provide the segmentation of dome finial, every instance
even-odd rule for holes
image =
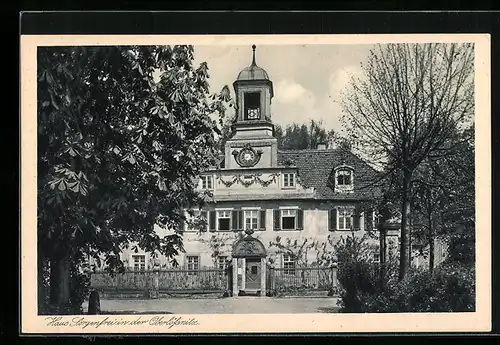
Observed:
[[[253,52],[253,56],[252,65],[256,65],[255,58],[255,54],[256,46],[254,43],[252,46]]]

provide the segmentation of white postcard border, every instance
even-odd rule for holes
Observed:
[[[388,34],[384,35],[22,35],[20,42],[21,56],[21,227],[21,333],[216,333],[319,332],[477,332],[491,331],[491,140],[490,136],[491,100],[490,34]],[[157,44],[228,45],[333,44],[355,44],[400,43],[405,42],[474,42],[476,55],[475,63],[476,111],[475,115],[476,137],[476,313],[431,313],[385,314],[251,314],[139,315],[57,316],[57,321],[37,315],[36,222],[37,202],[36,197],[37,125],[36,110],[36,52],[38,46],[91,45],[148,45]],[[113,320],[123,320],[127,325],[111,325]],[[159,317],[163,317],[161,325],[153,325],[159,322]]]

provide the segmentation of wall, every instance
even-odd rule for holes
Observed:
[[[435,264],[434,267],[436,267],[440,264],[446,259],[447,255],[447,246],[444,241],[440,239],[435,240],[434,260]],[[421,251],[426,255],[421,255],[416,252],[412,260],[412,265],[417,268],[429,269],[429,247],[428,245]]]
[[[269,247],[269,241],[275,241],[277,236],[281,237],[282,244],[288,238],[301,244],[306,238],[310,242],[314,240],[321,242],[327,242],[329,236],[336,242],[343,236],[350,236],[352,231],[328,231],[328,210],[332,207],[328,204],[315,201],[298,201],[298,202],[282,200],[280,201],[244,202],[218,203],[215,209],[228,209],[233,208],[237,209],[247,207],[259,207],[266,210],[266,230],[256,230],[253,236],[261,240],[270,255],[276,262],[277,267],[281,267],[281,257],[275,255],[275,249]],[[185,255],[198,255],[200,258],[200,266],[213,266],[213,262],[211,257],[212,251],[207,244],[211,237],[215,235],[225,240],[225,247],[221,254],[230,256],[232,245],[238,237],[236,233],[231,231],[223,232],[205,232],[185,231],[183,234],[183,240],[186,253],[178,256],[177,259],[180,265],[185,266]],[[273,210],[280,207],[299,207],[304,210],[304,230],[281,230],[277,231],[273,229]],[[356,237],[365,234],[364,223],[364,216],[362,215],[360,222],[360,230],[355,232]],[[129,258],[133,253],[129,248],[123,252],[123,258]],[[162,236],[172,232],[165,230],[157,228],[158,234]],[[316,256],[314,251],[310,251],[308,257],[309,261],[315,260]],[[166,258],[159,258],[157,262],[161,265],[168,265]],[[337,203],[336,206],[350,206],[353,204],[341,203]]]

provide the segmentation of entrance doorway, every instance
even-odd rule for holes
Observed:
[[[252,237],[253,230],[246,230],[246,235],[236,242],[232,251],[232,272],[231,283],[233,296],[255,295],[260,296],[265,296],[266,292],[266,263],[266,251],[264,245],[256,238]]]
[[[246,277],[245,282],[245,290],[254,291],[261,289],[261,273],[262,275],[261,266],[261,262],[260,258],[257,259],[249,258],[246,261],[246,266],[245,273]]]

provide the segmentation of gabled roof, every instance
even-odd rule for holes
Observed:
[[[278,151],[278,165],[283,166],[291,165],[297,167],[300,180],[302,185],[307,188],[313,187],[316,191],[316,199],[339,200],[364,200],[373,198],[375,195],[379,195],[381,191],[376,182],[378,173],[363,160],[349,151],[344,149],[317,149],[315,150],[300,150]],[[347,165],[354,169],[354,191],[350,193],[335,193],[333,185],[334,180],[333,170],[343,165]]]

